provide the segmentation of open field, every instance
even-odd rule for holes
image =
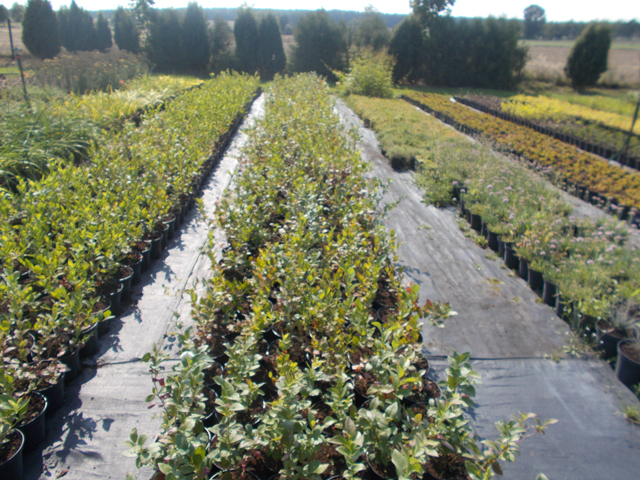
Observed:
[[[8,33],[8,29],[5,24],[5,26],[0,27],[0,56],[6,56],[11,54],[10,46],[10,42]],[[18,49],[22,49],[24,54],[29,55],[29,53],[24,46],[21,39],[22,29],[22,25],[12,25],[12,32],[14,47]],[[0,62],[0,67],[2,65]]]
[[[575,42],[575,40],[521,40],[521,43],[530,47],[554,47],[571,48]],[[612,50],[635,50],[640,51],[640,41],[618,41],[614,40],[611,46]]]
[[[540,44],[529,46],[529,57],[525,70],[536,78],[546,78],[551,79],[564,78],[564,67],[571,50],[571,46],[552,46]],[[632,48],[613,48],[609,55],[609,69],[601,79],[607,83],[617,83],[637,87],[640,83],[640,48]]]

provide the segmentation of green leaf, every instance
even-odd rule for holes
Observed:
[[[399,451],[394,449],[392,453],[392,461],[398,471],[399,477],[401,472],[403,477],[405,472],[409,469],[409,461],[404,454]]]

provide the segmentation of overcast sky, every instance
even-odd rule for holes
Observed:
[[[556,0],[549,2],[541,0],[539,5],[546,10],[548,21],[561,21],[622,20],[627,21],[633,19],[640,20],[640,0],[609,0],[604,3],[594,0],[587,1],[571,0]],[[371,4],[383,13],[399,13],[406,14],[410,12],[409,0],[307,0],[303,2],[291,0],[247,0],[248,4],[258,8],[314,10],[318,8],[363,11],[365,6]],[[522,18],[524,9],[531,4],[531,0],[457,0],[452,12],[454,16],[476,17],[499,16],[503,15],[509,18]],[[120,5],[127,7],[130,1],[124,0],[75,0],[78,5],[88,10],[113,9]],[[197,3],[206,8],[221,7],[237,7],[244,3],[244,0],[228,0],[223,2],[214,0],[203,0]],[[156,0],[155,5],[160,8],[175,7],[185,7],[190,0]],[[69,5],[72,0],[50,0],[56,10],[62,5]],[[15,0],[0,0],[0,3],[10,6]],[[18,0],[18,3],[26,4],[26,0]]]

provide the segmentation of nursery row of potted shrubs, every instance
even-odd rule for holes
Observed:
[[[640,322],[640,309],[636,303],[627,299],[613,301],[607,312],[595,317],[581,312],[580,302],[562,294],[555,281],[560,278],[558,274],[545,277],[544,270],[550,271],[542,259],[528,248],[532,246],[530,241],[524,237],[520,242],[505,241],[483,221],[481,215],[472,213],[466,206],[465,201],[460,201],[460,214],[469,222],[470,226],[486,239],[487,246],[501,257],[508,268],[516,270],[519,276],[525,280],[533,291],[540,295],[545,303],[555,309],[557,315],[565,319],[576,329],[587,329],[595,332],[594,346],[597,351],[601,351],[604,357],[609,359],[617,357],[616,374],[623,383],[634,390],[640,388],[640,343],[638,333]]]
[[[328,479],[353,478],[444,479],[489,478],[501,469],[498,460],[511,460],[535,415],[523,415],[498,425],[500,440],[481,443],[472,433],[464,412],[473,404],[475,373],[468,362],[470,355],[453,353],[441,383],[431,380],[428,361],[421,353],[421,317],[436,324],[448,317],[448,304],[417,305],[418,286],[402,286],[401,272],[394,267],[395,238],[379,223],[376,208],[382,183],[365,177],[368,167],[355,148],[356,136],[344,134],[324,81],[312,74],[285,79],[276,78],[266,94],[265,116],[252,131],[231,192],[217,205],[216,224],[224,230],[228,243],[219,257],[211,240],[212,275],[203,294],[192,293],[194,326],[180,335],[181,359],[164,372],[165,355],[156,347],[142,359],[149,363],[154,388],[146,400],[161,408],[161,430],[153,441],[133,430],[128,445],[139,466],[153,466],[156,479]]]
[[[619,152],[622,148],[616,148],[610,145],[595,144],[588,140],[583,139],[549,126],[545,125],[541,125],[541,122],[533,122],[529,120],[509,113],[504,111],[492,108],[478,101],[463,97],[453,96],[457,102],[493,116],[534,130],[539,133],[555,138],[555,139],[577,147],[589,153],[593,153],[607,159],[613,159]],[[619,156],[615,158],[618,162],[631,168],[640,169],[640,160],[624,151],[621,151]]]
[[[632,224],[640,224],[640,175],[608,164],[546,135],[534,132],[527,128],[496,118],[487,117],[451,101],[446,96],[406,91],[402,98],[406,100],[465,133],[481,136],[491,142],[499,149],[521,157],[538,166],[556,182],[569,191],[597,205],[607,208],[622,219],[626,219]],[[544,171],[544,167],[551,169]]]
[[[0,201],[3,219],[0,223],[0,257],[4,263],[0,287],[0,340],[3,362],[0,372],[0,472],[7,467],[6,478],[20,478],[20,430],[24,435],[24,450],[34,449],[37,443],[23,428],[34,415],[59,408],[64,403],[64,383],[78,375],[81,357],[97,353],[99,335],[107,331],[110,320],[120,312],[120,302],[154,258],[158,258],[194,203],[194,197],[219,159],[259,89],[259,81],[252,76],[222,75],[176,100],[163,112],[150,112],[139,129],[130,124],[122,130],[105,133],[91,154],[92,165],[83,167],[63,166],[38,182],[21,181],[19,193],[5,195]],[[44,436],[43,418],[40,414],[39,438]]]
[[[403,152],[402,140],[412,147],[408,151],[419,157],[419,168],[416,174],[416,184],[423,189],[426,202],[441,205],[462,204],[462,210],[474,228],[486,235],[477,238],[477,242],[497,250],[504,258],[504,251],[499,246],[507,243],[508,264],[528,280],[530,271],[533,286],[554,308],[558,299],[558,314],[569,320],[579,333],[584,333],[597,349],[603,349],[605,357],[615,357],[616,347],[615,340],[609,348],[609,334],[622,338],[633,334],[633,326],[638,320],[637,300],[640,293],[640,255],[634,243],[628,241],[629,232],[625,223],[574,217],[570,206],[541,179],[519,164],[498,159],[489,151],[473,145],[464,139],[446,135],[438,121],[423,115],[417,115],[408,104],[395,100],[379,100],[349,97],[348,102],[372,126],[383,143],[395,139],[389,148]],[[623,380],[632,388],[640,379]],[[397,118],[402,118],[404,123],[398,125]]]
[[[110,93],[99,92],[83,95],[65,95],[41,98],[37,94],[28,107],[23,101],[4,100],[0,124],[2,139],[0,143],[0,188],[15,189],[18,178],[36,180],[51,172],[57,162],[78,164],[85,162],[94,142],[98,141],[102,129],[120,128],[126,120],[131,120],[139,126],[142,113],[150,109],[159,108],[180,93],[200,85],[200,80],[162,76],[145,77],[128,82],[124,88]]]

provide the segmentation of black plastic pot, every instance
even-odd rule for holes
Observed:
[[[74,352],[65,355],[59,358],[60,362],[66,365],[68,369],[64,375],[64,381],[68,382],[74,379],[78,376],[80,369],[80,349],[76,348]]]
[[[559,292],[557,291],[556,297],[555,310],[556,315],[561,318],[563,317],[566,304]]]
[[[500,258],[504,259],[505,253],[505,242],[498,238],[498,254]]]
[[[34,392],[31,395],[39,397],[43,401],[43,406],[39,414],[29,422],[24,424],[18,425],[19,430],[24,434],[24,452],[28,453],[36,449],[39,444],[44,440],[46,432],[45,427],[45,413],[47,409],[47,401],[45,397],[38,393]]]
[[[518,270],[518,275],[523,279],[528,280],[528,263],[526,259],[520,256]]]
[[[268,342],[270,343],[281,340],[281,336],[274,328],[270,328],[263,333],[263,338]]]
[[[470,222],[471,228],[477,231],[478,232],[480,232],[482,227],[482,219],[480,215],[475,214],[471,213],[470,216]]]
[[[602,352],[605,358],[613,358],[617,353],[617,349],[618,343],[632,338],[632,336],[622,336],[614,331],[607,330],[603,324],[604,320],[598,320],[596,323],[596,336],[597,342],[595,349]]]
[[[167,240],[169,240],[173,238],[176,227],[176,220],[175,215],[171,214],[173,217],[171,220],[163,221],[162,224],[168,226],[167,235]]]
[[[618,357],[616,365],[616,375],[619,380],[630,388],[640,383],[640,363],[639,363],[627,356],[622,347],[629,344],[629,339],[618,343],[617,347]]]
[[[133,271],[133,272],[130,285],[132,286],[137,284],[140,283],[141,279],[143,259],[143,258],[142,254],[140,258],[137,263],[136,261],[134,264],[130,265],[130,267]]]
[[[511,244],[505,244],[505,254],[504,258],[506,266],[511,269],[515,269],[519,267],[519,258],[515,250]]]
[[[142,256],[141,273],[149,269],[151,265],[153,240],[147,240],[146,243],[148,243],[148,247],[141,251]],[[161,255],[158,251],[158,257]],[[135,280],[133,283],[136,284]]]
[[[170,225],[166,224],[168,223],[163,223],[162,236],[162,249],[166,249],[168,245],[169,237]]]
[[[489,248],[495,252],[499,252],[499,245],[498,234],[494,233],[489,230],[487,239]]]
[[[16,452],[2,464],[0,464],[0,479],[5,480],[20,480],[23,476],[23,460],[24,436],[20,430],[16,430],[10,435],[19,435],[21,442],[20,446]]]
[[[121,282],[117,290],[107,295],[107,297],[111,303],[111,312],[113,316],[118,316],[121,311],[121,303],[123,288]]]
[[[108,309],[111,313],[111,304],[109,299],[105,300],[110,304],[102,311],[97,313],[99,320],[97,323],[98,325],[98,337],[107,334],[110,328],[111,321],[113,317],[111,315],[106,319],[104,315]]]
[[[129,298],[132,281],[134,273],[133,268],[129,266],[125,266],[128,270],[122,278],[118,278],[123,287],[121,297],[123,299]]]
[[[529,267],[528,274],[528,282],[531,289],[536,293],[541,292],[544,285],[544,278],[541,271],[536,270]]]
[[[214,406],[211,411],[205,411],[202,418],[203,424],[206,427],[211,427],[219,423],[220,419],[220,414],[216,410]],[[217,393],[213,389],[205,386],[203,390],[207,390],[213,393],[217,398]]]
[[[366,478],[369,480],[388,480],[386,476],[382,476],[382,475],[378,473],[372,465],[369,458],[367,458],[367,469],[365,473]],[[390,477],[393,478],[398,478],[396,477]]]
[[[150,259],[156,260],[160,258],[163,247],[164,235],[162,232],[157,232],[160,234],[155,238],[153,238],[151,242]]]
[[[63,406],[65,402],[64,375],[59,378],[58,382],[46,388],[39,391],[38,392],[46,398],[47,402],[47,409],[46,414],[49,415],[53,413]]]
[[[556,307],[556,300],[557,288],[555,284],[545,278],[544,280],[543,293],[543,299],[546,304],[552,307]]]
[[[84,346],[80,350],[80,358],[86,358],[90,357],[94,355],[98,352],[99,348],[99,342],[98,321],[92,325],[84,329],[82,333],[84,335],[83,338]]]

